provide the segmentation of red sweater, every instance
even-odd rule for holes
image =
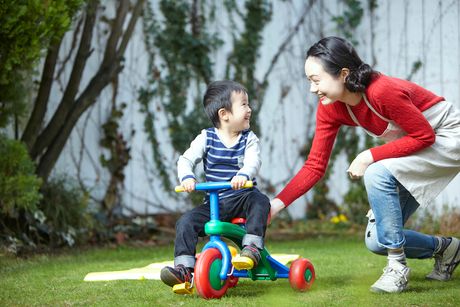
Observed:
[[[373,78],[365,93],[369,102],[380,115],[393,121],[405,131],[407,135],[397,140],[370,149],[374,161],[410,155],[433,144],[435,140],[435,135],[433,129],[423,115],[422,112],[444,99],[421,87],[411,82],[379,74]],[[307,160],[300,170],[277,196],[287,206],[310,189],[324,175],[339,128],[343,125],[352,126],[357,126],[350,116],[344,103],[337,101],[329,105],[318,104],[316,116],[316,129],[311,149]],[[381,135],[386,129],[389,124],[373,113],[362,99],[359,104],[351,108],[359,123],[367,130],[376,135]]]

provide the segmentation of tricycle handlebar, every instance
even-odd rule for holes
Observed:
[[[195,186],[195,190],[206,191],[218,190],[223,189],[227,189],[232,188],[231,184],[232,183],[224,181],[226,182],[211,182],[197,183]],[[253,186],[253,182],[251,181],[247,181],[243,188],[252,188]],[[183,187],[181,186],[176,186],[175,189],[176,192],[183,192],[185,191]]]

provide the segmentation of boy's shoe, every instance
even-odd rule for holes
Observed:
[[[410,273],[410,269],[406,266],[396,261],[393,261],[390,267],[390,264],[385,267],[382,275],[371,287],[371,292],[390,293],[397,293],[401,292],[407,288],[408,280]]]
[[[257,266],[261,258],[260,252],[258,248],[255,246],[251,244],[251,245],[244,246],[240,254],[232,258],[232,263],[235,268],[239,270],[246,270],[251,269]]]
[[[192,278],[192,269],[188,268],[183,265],[179,264],[173,268],[168,266],[163,268],[161,271],[160,277],[163,282],[167,285],[172,287],[177,284],[181,284],[187,282],[191,282]]]
[[[450,280],[455,269],[459,265],[460,261],[460,240],[453,237],[449,238],[441,237],[441,244],[448,244],[442,252],[438,254],[434,255],[435,261],[434,267],[432,272],[425,277],[428,279],[442,281],[446,281]],[[450,243],[447,242],[451,239]]]

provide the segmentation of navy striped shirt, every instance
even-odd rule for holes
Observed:
[[[179,158],[178,165],[178,175],[181,182],[188,178],[195,178],[193,171],[196,164],[202,159],[206,178],[206,181],[216,182],[217,181],[230,181],[235,175],[245,176],[256,184],[255,176],[260,167],[260,156],[259,141],[256,135],[249,130],[242,131],[237,142],[233,146],[229,147],[224,144],[219,137],[216,128],[209,128],[203,130],[201,134],[193,141],[189,149]],[[220,191],[219,198],[226,198],[245,191],[243,189],[237,190],[230,189]]]
[[[229,181],[236,175],[246,176],[248,180],[253,180],[256,185],[255,178],[250,178],[249,175],[238,171],[244,166],[244,156],[249,133],[249,130],[243,131],[240,136],[239,141],[234,146],[227,148],[221,141],[214,128],[208,128],[206,131],[206,148],[205,155],[203,159],[204,169],[206,177],[206,181]],[[219,198],[225,198],[234,195],[244,190],[236,190],[230,189],[219,192]]]

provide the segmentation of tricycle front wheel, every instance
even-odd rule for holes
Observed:
[[[225,294],[230,284],[229,279],[222,281],[219,275],[222,265],[222,256],[218,249],[214,248],[209,248],[202,252],[198,258],[195,266],[194,279],[196,289],[199,295],[206,299],[219,298]]]

